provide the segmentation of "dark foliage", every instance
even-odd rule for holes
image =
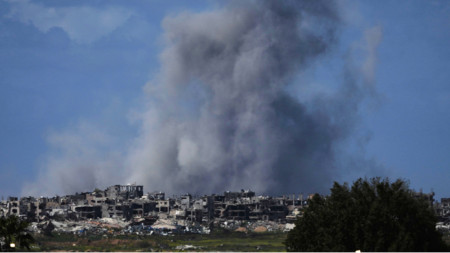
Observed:
[[[436,218],[430,205],[422,198],[415,197],[405,181],[400,180],[390,183],[388,179],[373,178],[369,180],[365,179],[358,179],[350,189],[347,184],[341,185],[335,182],[328,197],[316,195],[310,200],[309,205],[303,216],[296,221],[296,227],[289,232],[285,243],[287,251],[353,251],[357,250],[366,251],[448,251],[447,246],[443,243],[441,234],[435,228]]]
[[[18,249],[30,249],[30,244],[34,241],[32,236],[27,232],[27,228],[29,224],[25,221],[20,220],[17,216],[12,215],[8,217],[0,217],[0,238],[4,243],[1,249],[3,251],[11,251],[10,244],[14,242]]]

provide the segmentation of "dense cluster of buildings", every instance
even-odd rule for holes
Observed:
[[[144,194],[142,185],[113,185],[104,190],[97,189],[92,192],[79,193],[72,195],[40,198],[28,197],[17,198],[11,197],[0,203],[0,216],[16,215],[31,222],[37,222],[51,219],[60,220],[72,220],[106,218],[120,219],[126,221],[138,218],[151,220],[164,219],[186,220],[204,223],[220,220],[252,220],[275,221],[280,223],[293,222],[301,213],[301,209],[306,203],[302,196],[295,197],[295,195],[282,197],[256,196],[254,191],[242,190],[238,192],[227,191],[222,194],[197,197],[187,194],[167,199],[164,192],[156,192]]]
[[[307,200],[311,195],[304,199],[302,195],[294,195],[277,197],[265,196],[257,196],[254,191],[244,190],[236,192],[227,191],[222,194],[216,194],[197,197],[188,194],[167,198],[163,192],[156,192],[144,194],[143,185],[113,185],[104,190],[95,189],[91,192],[77,193],[73,195],[40,198],[28,197],[17,198],[11,197],[0,202],[0,217],[4,216],[15,215],[37,225],[45,223],[52,226],[59,224],[61,231],[68,231],[83,230],[94,225],[96,221],[105,222],[116,225],[121,222],[121,228],[136,229],[142,230],[144,225],[153,227],[174,228],[191,226],[191,230],[196,226],[202,226],[202,230],[216,226],[228,227],[235,229],[244,223],[267,228],[270,224],[281,229],[293,228],[294,221],[302,214],[302,210],[307,204]],[[417,198],[425,198],[431,206],[433,206],[440,221],[437,225],[438,228],[450,230],[450,198],[443,198],[440,203],[434,203],[434,194],[415,193]],[[77,229],[70,229],[69,222],[79,222],[73,226]],[[139,224],[133,228],[130,224]]]
[[[439,217],[439,221],[437,224],[436,228],[442,230],[450,231],[450,198],[441,198],[440,202],[434,204],[434,208],[438,217]]]

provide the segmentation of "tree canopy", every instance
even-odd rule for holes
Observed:
[[[1,249],[7,251],[11,250],[10,244],[13,243],[18,247],[23,249],[24,248],[30,249],[30,244],[33,240],[32,236],[27,232],[27,228],[29,224],[25,221],[20,220],[17,216],[12,215],[8,217],[0,217],[0,239],[4,244]]]
[[[387,179],[374,178],[370,179],[358,179],[351,188],[346,184],[341,185],[335,182],[328,197],[324,197],[316,194],[310,201],[302,217],[297,219],[295,228],[290,231],[285,242],[287,251],[353,251],[357,250],[366,251],[444,251],[448,250],[439,232],[435,230],[436,222],[436,217],[429,203],[423,198],[417,197],[404,180],[398,180],[392,183]]]

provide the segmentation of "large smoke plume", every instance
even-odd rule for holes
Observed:
[[[160,57],[161,65],[160,74],[145,86],[147,107],[140,116],[140,132],[126,152],[121,175],[126,175],[126,182],[136,182],[145,186],[147,190],[162,190],[172,192],[210,193],[247,188],[266,193],[287,193],[298,192],[302,189],[310,191],[324,191],[339,174],[341,164],[337,162],[340,152],[339,146],[351,136],[358,117],[358,107],[368,90],[373,91],[372,83],[374,63],[374,49],[379,44],[380,30],[376,28],[368,35],[377,37],[367,50],[369,57],[360,73],[368,78],[359,78],[350,67],[346,68],[342,83],[335,93],[310,97],[307,102],[299,99],[297,94],[291,94],[289,87],[309,86],[297,75],[324,57],[334,46],[340,23],[333,1],[310,1],[269,1],[235,2],[219,10],[200,13],[187,12],[166,18],[163,22],[165,47]]]
[[[143,119],[142,134],[132,152],[127,165],[132,169],[130,181],[144,182],[152,188],[178,191],[203,192],[219,192],[226,189],[238,189],[246,187],[262,192],[296,192],[301,188],[319,190],[336,175],[335,146],[349,134],[359,98],[353,98],[356,87],[345,87],[346,99],[324,98],[312,110],[288,93],[287,87],[294,79],[294,74],[303,69],[326,52],[333,43],[339,19],[331,1],[255,1],[256,3],[235,4],[222,10],[198,14],[186,13],[164,20],[166,47],[161,56],[162,67],[160,76],[146,87],[152,100]]]

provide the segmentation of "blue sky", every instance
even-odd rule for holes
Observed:
[[[225,2],[205,1],[13,1],[0,0],[0,179],[0,195],[20,195],[27,184],[45,182],[37,178],[45,176],[46,169],[62,151],[71,154],[73,145],[84,146],[92,145],[92,149],[75,150],[76,155],[111,156],[113,161],[127,150],[140,131],[134,115],[145,110],[145,84],[157,76],[160,66],[159,58],[164,46],[162,22],[165,17],[187,11],[198,12],[220,8]],[[377,98],[361,107],[358,131],[365,137],[358,149],[364,149],[364,157],[385,168],[378,175],[409,179],[412,187],[427,192],[433,189],[439,197],[450,196],[448,180],[450,176],[450,38],[450,1],[340,1],[339,6],[343,21],[336,50],[323,62],[318,61],[317,71],[309,77],[325,87],[331,87],[344,62],[343,57],[353,48],[358,48],[367,31],[375,27],[382,32],[381,40],[374,54],[374,82]],[[350,181],[367,174],[353,172],[335,180]],[[87,139],[71,139],[74,134],[92,136]],[[110,145],[120,146],[109,153]],[[103,137],[103,132],[112,137]]]

